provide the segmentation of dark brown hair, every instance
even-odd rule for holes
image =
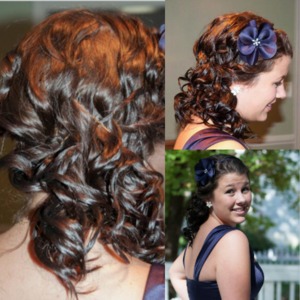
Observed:
[[[149,155],[153,154],[155,144],[164,142],[164,52],[158,47],[158,36],[155,30],[147,28],[138,19],[122,15],[113,15],[82,10],[62,12],[51,16],[32,30],[20,43],[17,48],[6,56],[1,64],[0,109],[0,135],[7,135],[16,141],[16,146],[11,152],[0,160],[0,166],[8,168],[12,185],[25,193],[44,192],[48,197],[29,213],[32,241],[30,247],[37,259],[50,270],[54,272],[66,287],[76,295],[74,284],[87,274],[85,256],[97,240],[106,245],[111,244],[116,253],[127,263],[126,253],[148,262],[162,262],[164,251],[164,237],[159,216],[163,200],[162,175],[154,170],[147,162]]]
[[[260,57],[255,65],[251,66],[240,59],[237,44],[237,40],[241,31],[248,25],[251,20],[255,20],[258,27],[263,23],[274,25],[267,20],[250,12],[244,12],[240,13],[227,14],[217,18],[210,23],[201,37],[195,42],[193,50],[197,62],[195,68],[191,68],[186,72],[185,76],[178,78],[182,81],[181,88],[181,92],[175,96],[175,117],[182,127],[193,122],[193,117],[199,117],[205,125],[212,126],[229,133],[238,138],[248,138],[251,132],[246,123],[235,109],[237,102],[237,98],[231,93],[230,88],[232,83],[237,82],[251,84],[260,73],[271,71],[274,65],[275,60],[284,55],[293,56],[292,47],[285,32],[279,29],[275,29],[277,40],[277,51],[275,56],[271,59],[267,60]]]
[[[210,211],[207,205],[207,201],[211,199],[215,190],[218,186],[218,182],[220,178],[224,175],[231,173],[236,173],[240,175],[246,175],[249,179],[249,170],[247,166],[239,159],[236,156],[221,154],[211,156],[205,159],[210,160],[214,163],[215,175],[204,185],[197,183],[196,191],[193,193],[188,209],[186,218],[187,220],[187,225],[184,229],[184,235],[191,246],[194,239],[201,225],[208,219]]]

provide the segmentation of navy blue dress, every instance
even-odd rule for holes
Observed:
[[[185,144],[183,148],[183,150],[205,150],[215,144],[221,142],[231,140],[235,141],[241,144],[244,148],[249,149],[248,147],[242,140],[238,139],[231,135],[216,128],[206,128],[208,129],[204,129],[197,132],[192,136],[191,136]]]
[[[239,229],[230,226],[224,225],[220,225],[215,228],[211,231],[207,237],[201,250],[197,258],[195,263],[193,279],[187,279],[187,284],[188,292],[190,300],[221,300],[220,291],[219,293],[218,285],[216,281],[199,281],[198,279],[202,268],[207,258],[215,246],[222,237],[227,233],[233,230],[237,230]],[[258,294],[263,284],[264,280],[264,275],[262,269],[254,259],[254,254],[250,247],[251,269],[251,300],[254,300]]]
[[[164,285],[165,277],[165,270],[164,265],[158,264],[152,264],[150,270],[148,277],[144,294],[143,299],[144,300],[164,300],[165,298],[165,283]]]

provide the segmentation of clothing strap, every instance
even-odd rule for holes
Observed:
[[[208,235],[198,256],[195,263],[194,272],[194,280],[198,281],[199,276],[203,266],[207,258],[210,254],[211,252],[219,241],[225,234],[233,230],[236,230],[237,228],[226,225],[221,225],[216,227],[208,234]]]
[[[185,144],[183,148],[183,150],[205,150],[215,144],[218,143],[225,141],[232,140],[237,142],[247,149],[248,149],[247,145],[242,141],[231,135],[216,128],[206,128],[208,129],[203,129],[197,132],[192,136],[191,136]]]
[[[149,300],[153,299],[162,300],[164,299],[164,290],[165,270],[164,265],[158,264],[152,264],[150,268],[150,269],[145,289],[143,300]]]

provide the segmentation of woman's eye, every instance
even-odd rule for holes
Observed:
[[[246,188],[243,188],[242,192],[245,193],[249,192],[250,190],[250,188],[248,187],[244,187]]]
[[[276,87],[278,87],[282,85],[283,84],[283,80],[280,81],[275,83],[274,83]]]
[[[234,192],[234,190],[232,189],[228,190],[227,189],[226,194],[233,194]]]

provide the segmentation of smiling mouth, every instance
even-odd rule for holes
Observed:
[[[236,208],[231,210],[235,212],[239,215],[245,215],[248,211],[248,207],[244,207],[242,208]]]
[[[271,108],[272,108],[272,105],[276,103],[276,100],[273,101],[266,105],[266,107]]]

